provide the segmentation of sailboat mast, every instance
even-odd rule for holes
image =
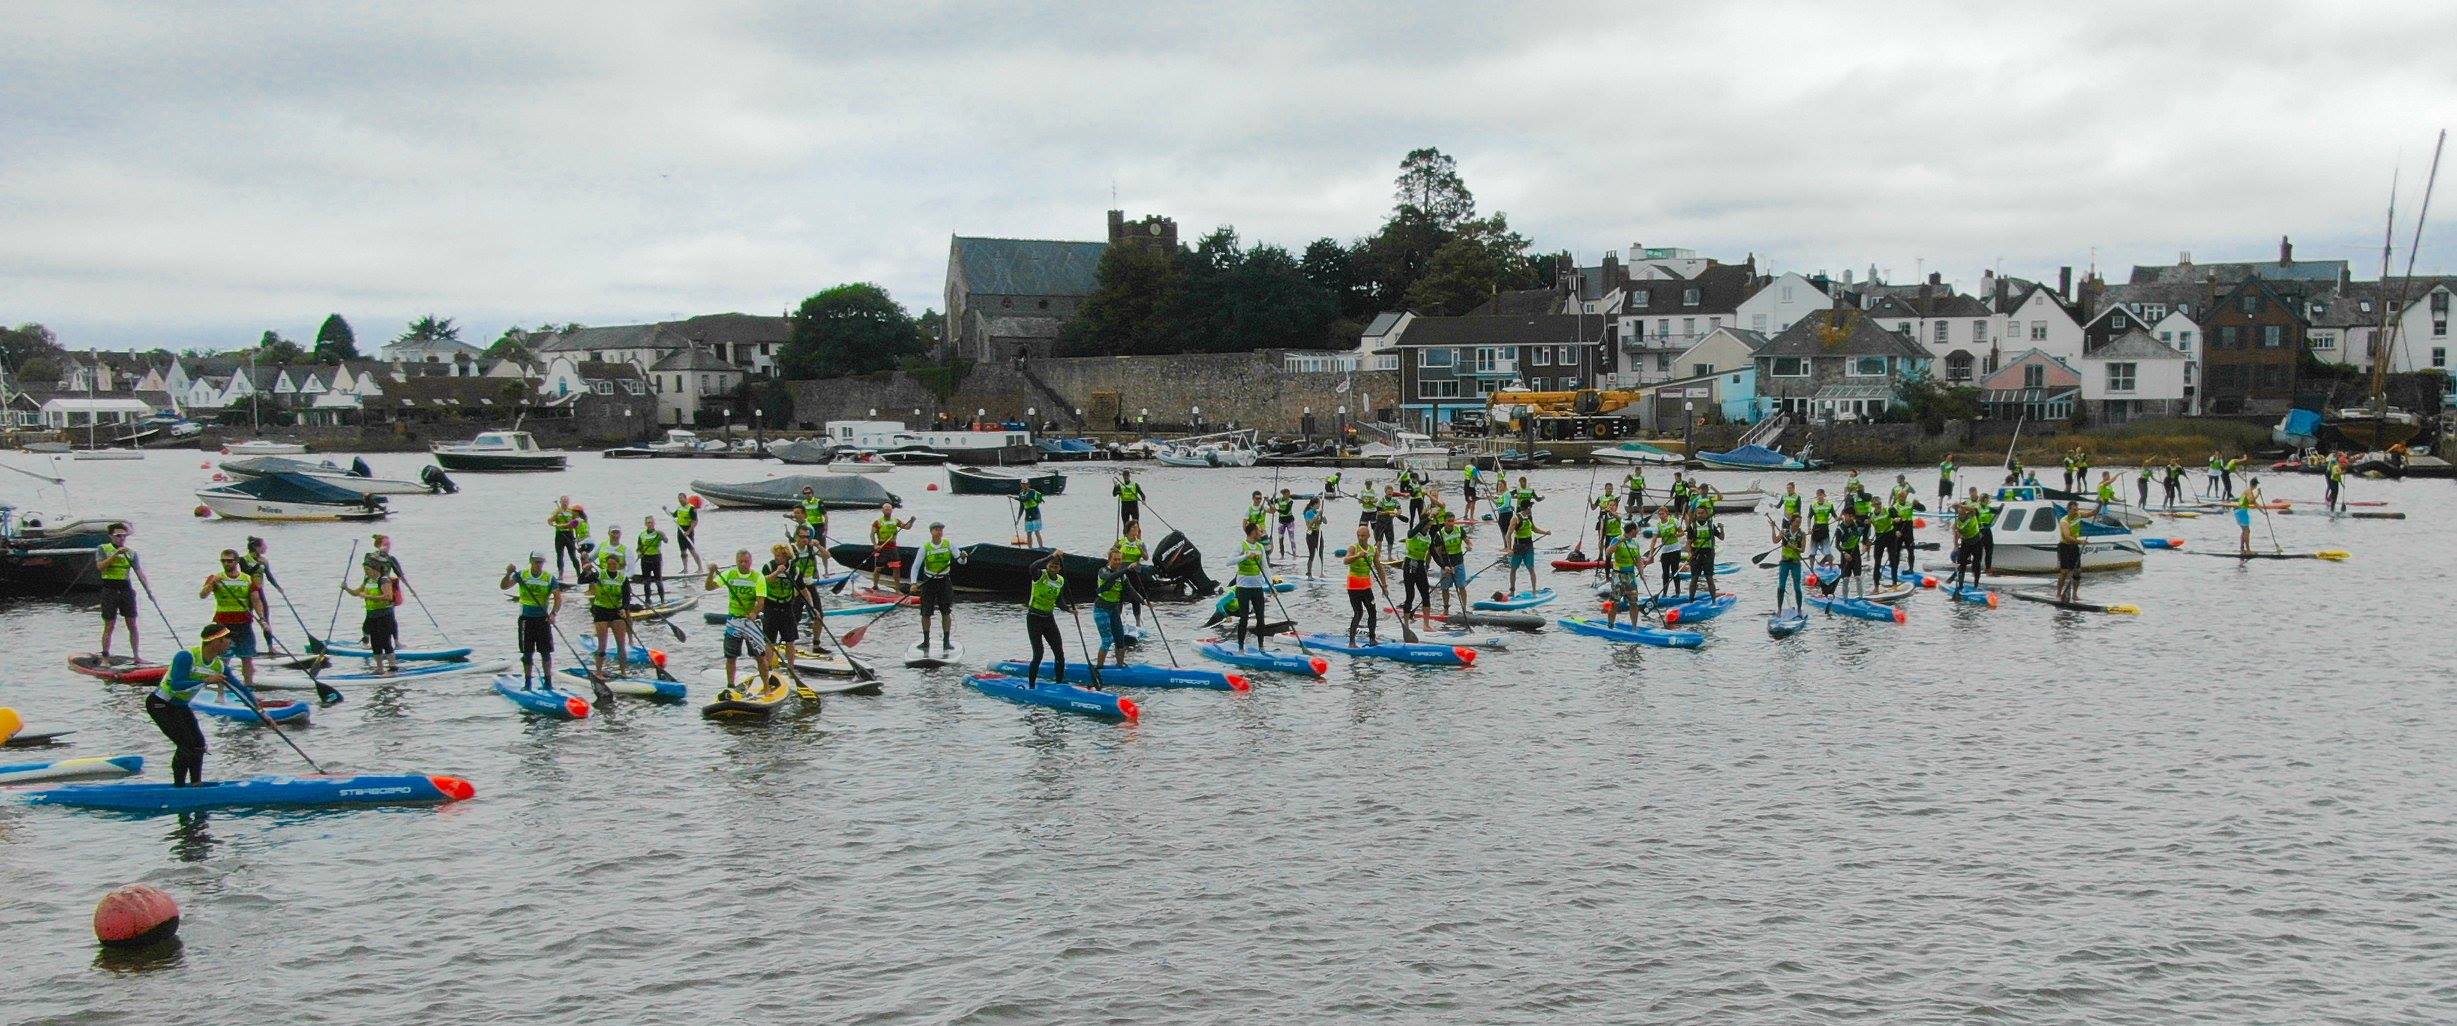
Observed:
[[[2395,301],[2384,306],[2384,341],[2374,365],[2372,379],[2372,401],[2376,414],[2384,414],[2387,367],[2392,361],[2404,308],[2411,288],[2420,245],[2447,133],[2444,128],[2437,136],[2423,196],[2417,215],[2405,275],[2399,284]],[[2384,281],[2388,262],[2387,244],[2384,243]],[[2393,205],[2390,230],[2394,230]]]

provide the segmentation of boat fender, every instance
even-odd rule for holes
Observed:
[[[200,519],[208,518],[213,514],[208,506],[200,504],[194,508],[193,512],[194,516]]]
[[[107,947],[141,947],[171,938],[178,929],[181,914],[177,902],[166,892],[145,884],[129,884],[106,893],[95,906],[92,921],[97,940]]]

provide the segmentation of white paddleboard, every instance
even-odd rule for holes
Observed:
[[[925,643],[918,643],[907,650],[904,657],[904,665],[917,668],[936,668],[959,665],[965,660],[965,649],[960,641],[947,649]]]

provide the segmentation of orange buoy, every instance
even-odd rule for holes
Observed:
[[[938,484],[934,482],[927,484],[925,490],[934,492],[939,490]]]
[[[200,504],[194,508],[194,516],[198,518],[209,518],[212,514],[210,507]]]
[[[164,891],[145,884],[130,884],[109,892],[100,899],[93,912],[93,926],[97,939],[107,947],[134,947],[147,945],[169,938],[177,932],[181,914],[177,902]]]

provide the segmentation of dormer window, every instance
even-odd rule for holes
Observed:
[[[1650,293],[1645,290],[1634,290],[1629,295],[1631,309],[1646,309],[1649,305]]]
[[[1701,301],[1702,290],[1694,287],[1684,289],[1682,301],[1684,306],[1689,307],[1697,306]]]

